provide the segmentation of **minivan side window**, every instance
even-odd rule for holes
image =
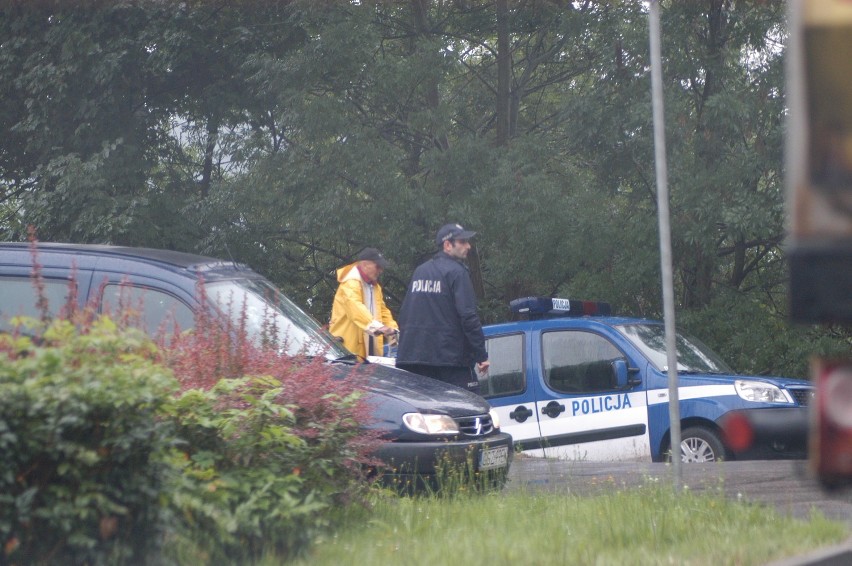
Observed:
[[[486,342],[486,347],[490,364],[488,372],[484,378],[480,376],[480,394],[486,398],[511,395],[522,393],[526,387],[524,371],[524,352],[523,348],[524,340],[524,334],[511,335],[488,338]]]
[[[542,345],[543,365],[547,386],[556,391],[566,393],[582,393],[609,390],[616,388],[615,374],[612,368],[612,361],[625,357],[608,339],[594,333],[581,331],[557,331],[542,333]]]
[[[150,336],[168,335],[174,331],[175,325],[182,331],[194,327],[194,315],[190,307],[172,295],[157,289],[133,286],[128,284],[107,284],[103,286],[101,312],[114,315],[120,311],[128,310],[131,316],[138,316],[139,327]]]
[[[41,318],[42,314],[37,305],[39,295],[34,280],[28,277],[0,278],[0,295],[2,299],[0,303],[0,331],[12,331],[11,318],[18,316]],[[43,293],[48,303],[47,308],[49,315],[54,316],[61,312],[67,302],[71,283],[66,279],[59,279],[43,278]]]

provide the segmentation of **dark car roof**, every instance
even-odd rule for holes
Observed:
[[[43,257],[55,257],[59,255],[68,256],[69,260],[86,256],[109,257],[119,260],[129,260],[140,261],[165,267],[170,267],[176,270],[185,270],[193,272],[200,272],[220,270],[228,270],[251,271],[247,266],[231,261],[225,261],[201,255],[171,250],[156,249],[94,244],[81,244],[38,242],[36,246],[39,254]],[[24,242],[0,242],[0,251],[11,250],[17,252],[30,252],[31,244]]]

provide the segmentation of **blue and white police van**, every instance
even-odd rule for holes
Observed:
[[[527,455],[593,461],[641,460],[664,461],[670,457],[669,391],[664,326],[660,321],[612,316],[609,304],[553,298],[529,297],[511,301],[512,311],[526,316],[527,320],[484,326],[491,367],[487,375],[481,378],[481,393],[498,412],[504,431],[510,433],[522,452]],[[737,458],[797,458],[806,456],[804,432],[784,429],[807,423],[807,406],[814,393],[810,382],[797,379],[736,375],[716,354],[691,336],[676,336],[681,427],[681,454],[683,462],[698,462]],[[761,416],[783,424],[746,451],[735,454],[723,440],[723,420],[730,414]]]

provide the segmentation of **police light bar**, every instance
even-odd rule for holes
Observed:
[[[510,307],[513,312],[527,315],[531,318],[584,316],[600,315],[607,316],[612,314],[610,303],[588,301],[572,300],[561,298],[537,297],[525,297],[510,301]]]

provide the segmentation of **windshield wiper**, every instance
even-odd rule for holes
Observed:
[[[360,358],[356,355],[351,353],[339,357],[332,360],[333,362],[338,363],[354,363],[358,362]]]

